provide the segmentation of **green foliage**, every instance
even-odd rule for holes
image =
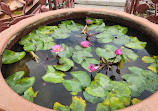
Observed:
[[[85,100],[84,100],[80,97],[76,97],[75,95],[72,99],[72,104],[70,106],[71,110],[74,111],[85,111],[86,105]]]
[[[60,103],[56,102],[53,107],[53,110],[62,111],[70,111],[70,107],[68,106],[61,105]]]
[[[9,50],[6,49],[3,54],[2,59],[2,63],[5,64],[11,64],[20,60],[24,57],[25,57],[26,53],[24,51],[20,52],[16,52]]]
[[[86,23],[88,19],[89,21],[90,19],[90,24],[94,24],[94,23],[99,25],[103,23],[103,19],[99,19],[91,18],[87,17],[85,20]]]
[[[73,52],[73,48],[71,47],[66,46],[65,44],[61,44],[62,49],[65,49],[59,53],[58,56],[60,56],[62,58],[68,58],[72,56]]]
[[[69,110],[74,111],[85,111],[86,105],[85,101],[80,97],[74,96],[72,98],[72,102],[70,106],[71,107],[62,105],[60,103],[56,102],[53,107],[53,110],[62,111],[71,111]]]
[[[30,77],[22,78],[24,76],[25,72],[24,71],[21,71],[17,72],[6,78],[6,81],[9,86],[17,93],[20,94],[24,92],[25,91],[34,84],[35,80],[35,78],[34,77]]]
[[[66,76],[63,72],[55,70],[51,65],[49,65],[47,66],[48,70],[47,68],[47,72],[43,77],[42,75],[42,79],[46,82],[55,83],[62,83],[63,79],[64,81],[63,76]]]
[[[68,71],[70,68],[74,66],[74,62],[71,60],[67,58],[60,58],[59,61],[59,65],[53,65],[53,67],[54,67],[58,70],[64,71]]]
[[[106,100],[102,103],[99,103],[97,109],[99,111],[101,111],[107,109],[116,110],[124,107],[129,105],[130,103],[131,95],[131,91],[128,87],[128,84],[126,82],[122,82],[114,81],[111,80],[106,76],[100,73],[97,73],[95,77],[93,81],[92,81],[90,86],[85,89],[85,90],[87,94],[88,95],[84,94],[84,95],[87,101],[94,103],[98,102],[102,102],[103,98],[104,99]],[[106,106],[103,106],[104,105]]]
[[[97,111],[110,111],[109,107],[105,105],[102,103],[98,103],[96,110]]]
[[[73,72],[69,73],[73,76],[73,79],[69,80],[65,80],[64,79],[63,84],[68,91],[77,92],[81,92],[83,89],[84,88],[89,86],[91,81],[90,77],[89,76],[86,72],[82,71],[75,71],[77,72]]]
[[[93,58],[84,58],[86,59],[82,61],[81,65],[84,69],[89,70],[88,67],[90,64],[97,64],[98,66],[99,62],[99,61]]]
[[[154,92],[158,89],[157,85],[158,86],[156,81],[158,81],[158,76],[157,74],[153,72],[148,70],[144,70],[140,68],[136,67],[129,67],[128,69],[130,70],[131,74],[127,74],[122,76],[122,78],[123,78],[128,82],[129,88],[130,88],[132,92],[132,96],[136,97],[140,95],[144,90],[146,90]]]
[[[133,105],[138,103],[142,101],[136,98],[133,98],[131,101]]]
[[[125,46],[133,49],[137,49],[141,50],[144,49],[147,43],[145,42],[143,42],[139,41],[137,37],[129,37],[131,38],[131,42],[125,45]]]
[[[19,42],[20,45],[24,45],[24,50],[28,52],[32,51],[43,50],[47,50],[51,49],[52,46],[55,45],[53,38],[48,35],[44,34],[41,33],[35,30],[33,30],[33,31],[21,38],[21,40]]]
[[[35,92],[34,92],[32,87],[31,87],[24,92],[24,95],[21,96],[29,101],[33,102],[34,97],[36,97],[38,92],[39,91]]]
[[[72,57],[75,62],[79,64],[81,64],[86,58],[87,57],[93,57],[93,55],[91,53],[91,47],[85,48],[84,48],[80,46],[75,46],[75,52],[74,52]]]
[[[48,35],[46,34],[51,34],[54,30],[58,28],[57,26],[41,26],[36,30],[40,33],[44,34]]]
[[[141,59],[146,63],[153,63],[147,68],[153,71],[154,72],[158,73],[158,56],[148,57],[149,56],[145,56]]]
[[[62,21],[60,25],[59,23],[59,28],[54,30],[52,34],[52,38],[53,37],[57,39],[65,39],[69,37],[72,30],[73,31],[77,31],[81,30],[77,27],[77,23],[76,25],[73,21],[68,20],[66,21]]]

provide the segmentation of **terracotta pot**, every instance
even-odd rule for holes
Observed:
[[[61,20],[79,18],[88,16],[90,17],[94,17],[106,19],[110,21],[114,21],[116,23],[122,23],[128,26],[128,27],[132,27],[147,34],[154,41],[158,43],[158,25],[152,23],[145,19],[129,14],[123,12],[111,11],[103,9],[83,9],[85,8],[80,9],[76,9],[72,8],[74,9],[64,9],[43,13],[23,20],[12,26],[8,29],[0,33],[0,52],[2,56],[2,54],[5,48],[9,48],[23,36],[41,25],[47,24],[55,21],[59,21]],[[24,99],[17,94],[8,86],[0,71],[0,111],[51,111],[53,110],[49,109],[48,109],[35,104],[28,101]],[[134,105],[121,110],[124,111],[158,111],[158,92],[157,92],[151,96],[150,97],[135,105]]]

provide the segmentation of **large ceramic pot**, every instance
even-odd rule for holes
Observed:
[[[145,19],[132,15],[123,12],[111,11],[103,9],[78,9],[72,8],[74,9],[63,9],[55,11],[52,11],[40,14],[26,19],[21,21],[18,23],[12,26],[8,29],[0,33],[0,54],[2,55],[3,52],[5,48],[9,48],[13,46],[13,44],[17,42],[20,38],[41,25],[42,25],[58,21],[69,19],[79,18],[88,16],[91,17],[107,19],[107,20],[116,22],[117,23],[125,24],[126,26],[134,28],[142,32],[147,34],[153,41],[158,43],[158,25],[152,23]],[[1,71],[0,73],[0,111],[53,111],[50,109],[48,109],[35,104],[28,101],[23,98],[17,94],[8,86],[3,77]],[[157,92],[153,94],[153,95],[139,103],[126,108],[120,110],[131,111],[158,111],[158,90]],[[2,63],[0,66],[1,67]]]

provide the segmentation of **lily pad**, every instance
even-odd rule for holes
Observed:
[[[96,97],[91,95],[84,91],[83,94],[86,100],[91,103],[94,104],[99,102],[103,102],[105,99],[105,97]]]
[[[70,111],[70,107],[68,106],[61,105],[60,103],[56,102],[53,107],[53,110],[60,111]]]
[[[73,76],[73,79],[69,80],[65,80],[64,79],[63,84],[68,91],[77,92],[81,92],[83,89],[84,88],[89,86],[91,82],[91,80],[89,76],[86,72],[82,71],[77,71],[69,73]]]
[[[74,52],[72,57],[75,62],[79,64],[81,64],[83,60],[84,61],[86,58],[87,57],[93,57],[93,55],[91,53],[91,48],[90,47],[86,48],[84,48],[80,46],[75,46],[75,50],[77,51]]]
[[[3,54],[2,59],[2,63],[5,64],[11,64],[20,60],[23,58],[25,58],[23,57],[27,54],[23,51],[21,52],[16,52],[9,50],[6,49]]]
[[[24,76],[25,72],[24,71],[20,71],[18,72],[17,72],[6,78],[6,81],[9,86],[17,93],[20,94],[27,90],[27,89],[33,85],[35,81],[35,77],[31,77],[21,78]]]
[[[46,82],[55,83],[62,83],[63,79],[64,81],[63,76],[66,76],[63,72],[59,71],[57,71],[50,65],[47,66],[48,70],[47,68],[47,72],[43,77],[42,75],[42,79]]]
[[[99,62],[99,61],[93,58],[85,58],[84,62],[83,60],[81,64],[81,65],[84,69],[89,70],[88,68],[90,64],[95,64],[96,65],[97,64],[98,66]]]
[[[54,30],[55,29],[59,28],[56,26],[41,26],[36,30],[40,33],[44,34],[48,35],[46,34],[51,34]]]
[[[109,107],[105,105],[102,103],[98,103],[97,106],[96,111],[110,111]]]
[[[64,44],[61,44],[61,46],[63,50],[64,51],[62,51],[57,55],[60,56],[62,58],[68,58],[72,56],[73,52],[73,48],[69,47]]]
[[[133,98],[131,101],[133,105],[137,104],[138,103],[142,101],[136,98]]]
[[[131,74],[127,74],[122,76],[122,78],[123,78],[128,82],[129,88],[130,88],[132,92],[132,96],[136,97],[137,96],[138,96],[143,92],[145,88],[146,82],[145,78],[143,77],[141,73],[143,70],[143,69],[136,67],[129,67],[128,69],[130,70]]]
[[[58,70],[64,71],[68,71],[70,68],[74,66],[74,65],[73,61],[67,58],[60,58],[59,60],[59,64],[61,65],[53,65],[53,67],[54,67]]]
[[[86,105],[85,100],[84,100],[80,97],[76,97],[75,95],[72,99],[72,104],[70,106],[71,110],[74,111],[85,111]]]
[[[145,42],[143,42],[139,41],[137,37],[129,37],[131,38],[131,42],[125,45],[125,46],[133,49],[137,49],[141,50],[144,49],[147,43]]]
[[[102,57],[108,60],[109,59],[114,58],[116,56],[115,51],[117,48],[115,46],[111,45],[105,45],[105,48],[104,49],[102,48],[97,47],[96,50],[96,54],[100,57]]]
[[[21,96],[29,101],[33,102],[33,100],[37,95],[38,91],[36,92],[34,92],[32,87],[31,87],[24,92],[24,95]]]

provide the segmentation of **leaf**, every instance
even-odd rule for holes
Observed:
[[[93,81],[92,81],[90,86],[85,89],[86,92],[90,95],[97,97],[105,97],[106,95],[106,93],[104,89],[97,83]]]
[[[85,61],[86,57],[93,57],[93,55],[91,53],[91,47],[85,48],[84,48],[80,46],[75,46],[75,50],[77,51],[74,52],[72,57],[75,62],[79,64],[81,64],[84,59]]]
[[[143,56],[145,57],[142,58],[142,62],[143,61],[146,63],[154,63],[155,61],[154,57]]]
[[[90,95],[86,92],[84,90],[83,94],[85,99],[89,102],[93,104],[100,102],[103,102],[105,99],[105,97],[100,98],[102,97],[97,97]]]
[[[43,77],[42,75],[42,79],[46,82],[55,83],[62,83],[63,79],[64,81],[63,76],[66,76],[63,72],[59,71],[57,71],[50,65],[47,66],[48,70],[47,68],[47,72]]]
[[[98,66],[99,62],[99,61],[93,58],[85,58],[84,62],[83,60],[81,64],[81,65],[84,69],[89,70],[88,68],[90,64],[97,64]]]
[[[158,73],[158,64],[156,63],[151,64],[148,68],[149,69],[156,73]]]
[[[125,27],[118,25],[115,25],[111,27],[114,27],[120,31],[118,32],[124,33],[122,34],[126,34],[128,32],[128,28],[126,27]]]
[[[38,92],[38,91],[34,93],[33,88],[31,87],[24,92],[24,95],[21,96],[29,101],[33,102],[34,97],[36,97]]]
[[[96,50],[96,54],[100,57],[102,57],[108,60],[109,59],[114,58],[116,56],[115,51],[117,48],[115,46],[111,45],[105,45],[105,49],[97,47]]]
[[[67,58],[60,58],[59,60],[59,64],[61,65],[53,65],[53,67],[54,67],[58,70],[64,71],[68,71],[70,68],[74,66],[74,65],[73,61]]]
[[[123,66],[124,61],[121,57],[121,61],[119,62],[118,69],[121,69]]]
[[[136,98],[133,98],[131,101],[133,105],[137,104],[138,103],[142,101]]]
[[[114,39],[114,37],[110,34],[105,31],[106,32],[101,33],[96,36],[97,39],[98,37],[98,42],[101,43],[109,43],[113,41]]]
[[[84,100],[80,97],[76,97],[75,95],[72,99],[72,104],[70,106],[71,110],[74,111],[85,111],[86,105],[85,100]]]
[[[51,34],[54,30],[58,28],[57,26],[41,26],[36,30],[40,33],[44,34],[48,35],[46,34]]]
[[[21,78],[24,76],[25,72],[24,71],[21,71],[17,72],[10,76],[6,78],[6,81],[9,86],[17,93],[20,94],[27,90],[27,89],[33,85],[35,81],[35,77],[31,77]]]
[[[137,37],[129,37],[131,38],[131,42],[125,45],[125,46],[133,49],[137,49],[141,50],[144,49],[147,43],[145,42],[143,42],[139,41]]]
[[[68,106],[61,105],[60,103],[56,102],[53,107],[53,110],[62,111],[70,111],[70,107]]]
[[[64,44],[61,44],[62,49],[65,49],[59,53],[58,56],[60,56],[62,58],[68,58],[72,56],[73,52],[73,48],[69,47]]]
[[[109,106],[107,106],[102,103],[98,103],[97,106],[96,111],[109,111],[111,110],[107,107]]]
[[[106,27],[105,29],[105,23],[100,24],[102,25],[97,24],[93,24],[87,27],[89,28],[87,29],[94,30],[97,32],[100,32],[105,31]]]
[[[149,70],[144,70],[143,69],[142,74],[144,77],[146,81],[145,87],[145,91],[146,90],[153,92],[153,93],[157,91],[158,89],[158,81],[157,83],[158,79],[158,74],[155,73]]]
[[[11,64],[20,60],[25,57],[26,53],[24,51],[20,52],[16,52],[9,50],[6,49],[3,54],[2,59],[2,63],[5,64]]]
[[[122,34],[116,34],[111,36],[115,37],[114,38],[114,41],[113,41],[115,44],[124,45],[130,42],[130,37],[126,35]]]
[[[130,67],[128,68],[132,74],[127,74],[122,76],[122,78],[123,78],[128,82],[129,88],[130,88],[132,92],[132,96],[134,96],[135,97],[141,95],[139,94],[143,92],[145,88],[146,82],[145,78],[143,77],[141,73],[143,70],[137,67]]]
[[[123,51],[123,55],[125,60],[125,62],[133,60],[132,61],[138,60],[137,59],[139,56],[136,54],[130,49],[124,48],[124,47],[120,49]]]
[[[0,3],[1,8],[7,15],[11,15],[12,13],[9,6],[7,5],[3,2]]]
[[[68,91],[77,92],[81,92],[82,91],[84,87],[88,87],[90,85],[91,81],[90,77],[89,76],[86,72],[82,71],[77,71],[69,73],[73,76],[73,79],[69,80],[65,80],[64,79],[63,84]]]

